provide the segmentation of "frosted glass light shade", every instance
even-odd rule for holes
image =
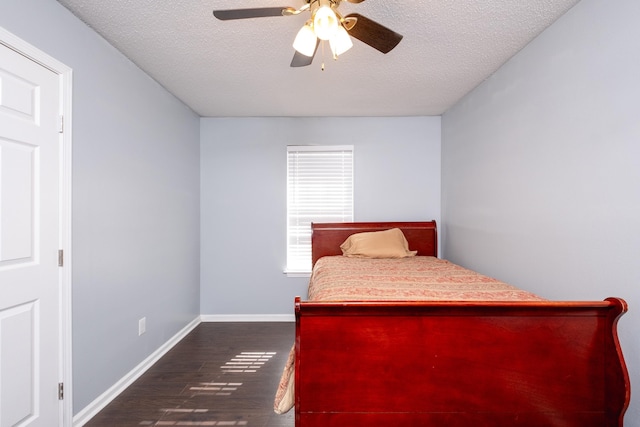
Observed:
[[[330,40],[330,45],[334,58],[342,54],[351,48],[353,45],[352,41],[348,33],[344,27],[340,26],[339,27],[336,33]]]
[[[316,9],[313,19],[313,29],[317,37],[323,40],[330,40],[336,33],[339,27],[340,27],[337,16],[330,6],[324,5]]]
[[[315,51],[317,40],[316,35],[309,25],[304,25],[298,32],[293,44],[294,49],[304,56],[312,57]]]

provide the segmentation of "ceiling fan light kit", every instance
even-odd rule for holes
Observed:
[[[330,39],[330,46],[333,54],[336,58],[348,50],[353,47],[353,43],[346,29],[342,26],[340,26],[337,31],[335,35]]]
[[[312,16],[298,32],[294,40],[293,45],[295,53],[290,66],[295,67],[307,66],[312,63],[320,41],[328,41],[334,58],[336,58],[347,51],[354,45],[350,37],[354,37],[385,54],[394,48],[401,40],[403,36],[359,14],[353,14],[343,17],[337,10],[341,0],[306,0],[306,4],[297,9],[291,7],[218,10],[213,11],[214,16],[221,20],[228,20],[280,16],[293,16],[309,10]],[[359,3],[365,0],[346,0],[352,3]]]
[[[313,2],[312,3],[312,16],[314,32],[319,39],[326,41],[331,39],[337,32],[339,25],[338,18],[332,8],[333,3],[329,0],[318,0]],[[316,6],[314,9],[314,3]]]
[[[344,20],[333,10],[334,4],[336,8],[338,3],[329,0],[318,0],[312,2],[310,6],[312,15],[312,19],[306,22],[304,26],[300,29],[294,41],[293,46],[296,51],[308,57],[313,57],[315,52],[318,39],[322,41],[329,41],[332,54],[336,58],[351,48],[353,44],[349,35],[343,24]]]
[[[316,35],[311,27],[310,23],[306,23],[298,32],[293,44],[294,49],[298,52],[308,57],[312,57],[314,55],[316,48],[317,39]]]

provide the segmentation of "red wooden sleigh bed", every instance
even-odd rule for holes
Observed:
[[[627,309],[624,300],[613,298],[598,302],[501,301],[305,301],[296,297],[295,386],[295,418],[297,427],[322,426],[444,426],[449,427],[544,426],[585,427],[622,426],[624,413],[629,403],[630,385],[616,330],[617,320]],[[435,222],[313,224],[312,251],[314,264],[322,257],[342,254],[340,246],[350,234],[398,228],[402,230],[412,250],[419,256],[437,256],[437,237]]]

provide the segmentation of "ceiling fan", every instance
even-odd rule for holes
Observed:
[[[271,7],[219,10],[214,10],[212,15],[221,20],[230,20],[254,18],[297,15],[304,12],[309,11],[311,16],[299,31],[293,43],[295,51],[290,67],[300,67],[310,65],[313,60],[321,41],[328,41],[334,58],[345,52],[352,47],[351,36],[385,54],[392,50],[401,40],[403,36],[372,20],[356,13],[350,14],[344,17],[339,13],[338,8],[342,0],[305,0],[306,4],[298,9],[291,7]],[[360,3],[365,0],[346,0],[352,3]]]

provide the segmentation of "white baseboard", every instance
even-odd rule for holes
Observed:
[[[185,327],[144,360],[115,384],[107,390],[73,417],[73,427],[81,427],[105,407],[122,392],[137,379],[173,347],[199,324],[201,323],[201,318],[197,317]]]
[[[261,315],[245,314],[243,315],[201,315],[201,321],[204,322],[295,322],[295,314],[267,314]]]

